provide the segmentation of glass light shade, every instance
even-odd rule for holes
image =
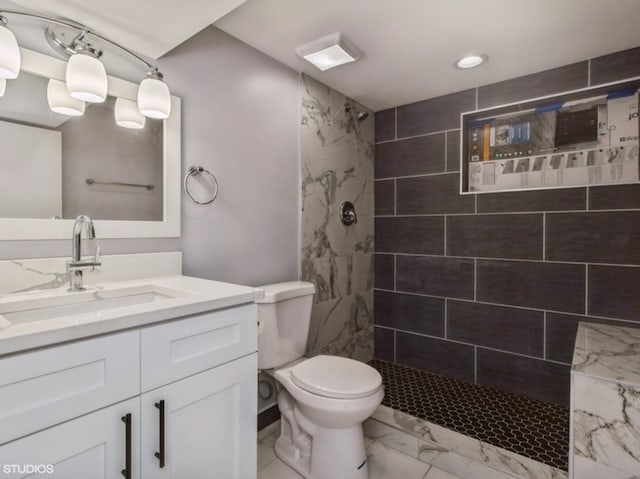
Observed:
[[[66,84],[60,80],[50,79],[48,83],[47,92],[47,99],[50,108],[53,112],[69,116],[80,116],[84,114],[85,108],[85,102],[74,98],[69,95]]]
[[[17,41],[13,32],[4,25],[0,24],[0,78],[9,79],[17,78],[20,70],[21,62],[21,57],[19,47]]]
[[[139,111],[136,102],[122,98],[117,98],[115,103],[114,112],[116,124],[120,126],[131,129],[143,129],[145,125],[146,119]]]
[[[6,79],[0,79],[0,97],[3,97],[5,93],[6,89]]]
[[[93,103],[97,103],[105,101],[107,95],[108,83],[106,71],[104,66],[100,60],[88,54],[79,53],[70,57],[66,69],[66,83],[69,94],[74,98],[80,100]]]
[[[168,86],[161,80],[154,78],[146,78],[140,84],[138,92],[138,108],[141,114],[147,117],[158,119],[165,119],[169,117],[171,109],[171,98]]]

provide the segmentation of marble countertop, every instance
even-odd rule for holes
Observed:
[[[88,286],[87,291],[76,293],[67,292],[66,287],[55,290],[33,291],[21,294],[10,294],[0,298],[0,356],[49,345],[152,324],[162,321],[248,303],[265,296],[262,289],[183,276],[167,276],[131,281],[121,281]],[[155,294],[159,291],[160,300],[77,313],[65,313],[54,315],[53,319],[35,320],[24,320],[29,314],[29,304],[37,304],[43,312],[49,303],[54,307],[62,301],[69,301],[70,295],[75,295],[78,303],[95,298],[116,296],[124,289],[143,292],[137,294]],[[22,319],[11,320],[11,311],[18,302],[24,305],[14,318],[23,315]]]
[[[640,385],[640,329],[636,329],[606,325],[580,322],[577,334],[571,371],[575,373],[582,374],[605,380],[627,383],[633,385]]]

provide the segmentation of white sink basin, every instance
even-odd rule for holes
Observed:
[[[47,296],[32,298],[23,298],[12,301],[0,302],[0,330],[13,325],[31,322],[56,319],[62,317],[76,317],[80,320],[89,320],[93,318],[99,318],[103,311],[124,307],[163,301],[187,295],[188,293],[153,284],[100,290],[90,290],[74,293],[65,293],[57,292]]]

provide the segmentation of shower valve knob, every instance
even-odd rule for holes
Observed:
[[[357,222],[357,217],[354,206],[351,202],[347,201],[341,204],[340,209],[340,220],[344,225],[349,226]]]

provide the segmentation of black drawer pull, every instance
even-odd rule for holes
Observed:
[[[120,419],[125,423],[125,469],[122,470],[121,473],[126,479],[131,479],[131,449],[132,445],[131,436],[132,432],[131,429],[131,420],[132,416],[129,412]]]
[[[159,467],[162,468],[165,466],[165,401],[161,400],[155,403],[155,407],[159,410],[159,451],[155,452],[154,456],[159,460]]]

